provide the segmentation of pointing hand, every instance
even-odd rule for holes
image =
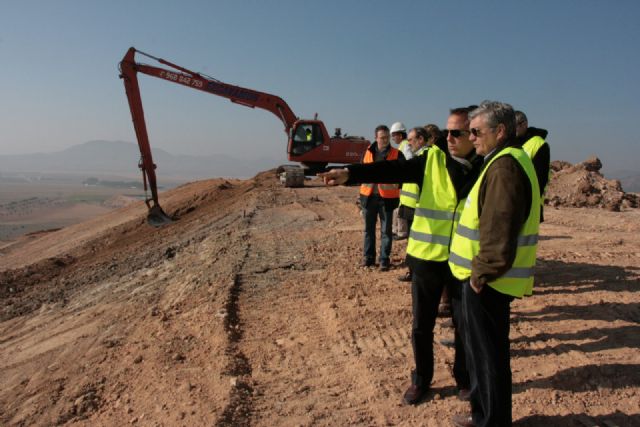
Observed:
[[[345,168],[340,169],[333,169],[327,172],[318,174],[319,177],[322,178],[325,184],[331,186],[341,185],[347,182],[349,175],[349,170]]]

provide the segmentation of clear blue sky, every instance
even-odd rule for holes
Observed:
[[[371,137],[375,125],[400,120],[409,126],[433,123],[444,126],[449,108],[492,99],[508,102],[527,113],[531,125],[548,129],[553,158],[579,162],[593,154],[600,156],[607,171],[622,169],[639,170],[640,146],[637,127],[640,117],[640,2],[634,0],[602,1],[347,1],[48,1],[2,1],[0,17],[0,155],[56,151],[95,139],[136,141],[117,64],[130,46],[226,82],[279,95],[286,100],[298,116],[311,118],[316,111],[331,132],[337,126],[350,134]],[[267,157],[284,164],[286,139],[281,122],[269,113],[235,105],[224,99],[142,75],[140,81],[152,148],[161,148],[175,154],[227,154],[239,157]]]

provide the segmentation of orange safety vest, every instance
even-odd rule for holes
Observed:
[[[391,199],[400,197],[400,188],[399,184],[387,184],[365,183],[360,186],[360,194],[366,197],[370,196],[373,192],[374,186],[378,184],[378,190],[381,197]],[[397,160],[399,151],[391,146],[385,160]],[[363,162],[365,164],[374,162],[374,157],[371,150],[366,150]]]

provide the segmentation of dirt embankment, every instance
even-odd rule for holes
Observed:
[[[612,211],[618,211],[626,209],[640,207],[640,197],[636,194],[624,192],[619,180],[607,180],[600,172],[602,165],[601,161],[595,156],[583,162],[575,165],[562,161],[552,161],[551,166],[551,178],[547,192],[547,203],[552,206],[602,208]]]
[[[394,242],[391,272],[359,269],[363,227],[355,205],[357,188],[325,188],[314,181],[304,188],[283,189],[269,172],[248,180],[212,180],[189,184],[162,194],[164,211],[181,219],[157,230],[144,223],[146,208],[137,202],[87,222],[42,235],[4,249],[0,261],[0,425],[154,426],[211,425],[323,425],[390,425],[447,426],[450,415],[467,411],[467,404],[456,399],[451,370],[454,352],[439,341],[452,335],[439,319],[436,329],[436,372],[429,401],[413,408],[399,404],[412,368],[410,287],[397,279],[406,242]],[[640,299],[639,286],[640,209],[617,211],[557,207],[547,209],[542,227],[535,295],[512,304],[513,414],[518,426],[640,426]]]

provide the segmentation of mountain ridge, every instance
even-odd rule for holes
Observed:
[[[86,173],[93,174],[108,173],[139,174],[138,161],[140,154],[137,144],[124,141],[94,140],[71,146],[61,151],[13,155],[0,155],[0,173],[42,172],[47,173]],[[198,179],[213,177],[246,177],[255,175],[259,171],[278,166],[278,160],[263,157],[255,158],[237,158],[223,154],[196,156],[180,154],[173,154],[156,147],[152,152],[154,162],[157,166],[157,173],[162,176]]]

